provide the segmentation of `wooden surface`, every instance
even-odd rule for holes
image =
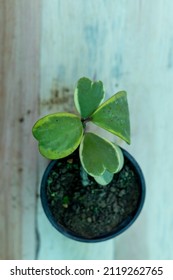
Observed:
[[[173,259],[173,187],[172,178],[173,162],[172,158],[173,150],[172,142],[173,130],[173,25],[173,2],[168,0],[90,0],[86,1],[80,0],[0,0],[0,129],[1,133],[0,144],[0,259],[158,259]],[[32,125],[39,117],[51,112],[62,111],[73,111],[73,92],[76,81],[82,76],[103,80],[106,89],[107,97],[121,89],[125,89],[128,93],[128,97],[131,116],[132,144],[128,146],[121,142],[119,143],[134,155],[141,166],[145,175],[147,187],[147,195],[145,205],[141,215],[132,227],[120,236],[110,241],[91,245],[70,240],[57,233],[47,220],[40,205],[39,188],[41,177],[48,162],[39,155],[37,145],[31,134]]]
[[[38,181],[38,159],[37,150],[31,135],[31,131],[32,125],[38,114],[39,80],[40,62],[40,22],[39,18],[40,14],[40,2],[35,0],[27,1],[0,0],[0,69],[1,73],[0,80],[0,95],[1,101],[0,118],[1,143],[0,180],[0,258],[11,259],[21,259],[34,258],[36,249],[36,233],[35,229],[36,219],[36,192]]]

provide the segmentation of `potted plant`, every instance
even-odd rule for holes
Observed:
[[[91,122],[119,137],[130,144],[130,129],[129,112],[126,91],[120,91],[103,103],[104,95],[103,83],[100,81],[92,81],[84,76],[78,82],[74,94],[74,101],[78,114],[64,113],[58,113],[50,114],[38,120],[33,127],[32,133],[39,143],[39,151],[45,157],[52,160],[48,166],[43,176],[41,184],[41,199],[44,210],[49,220],[56,229],[65,235],[75,240],[87,242],[94,242],[106,240],[115,236],[121,233],[126,229],[135,221],[143,206],[145,195],[145,181],[141,170],[137,162],[128,152],[121,148],[116,144],[88,130],[88,122]]]

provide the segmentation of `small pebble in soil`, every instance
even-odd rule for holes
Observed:
[[[115,187],[111,187],[110,190],[112,192],[116,192],[116,188]]]
[[[101,206],[99,207],[105,208],[106,206],[106,202],[105,201],[101,201],[99,205]]]
[[[124,189],[119,192],[119,197],[123,197],[121,196],[125,195],[125,193],[126,193]]]
[[[63,204],[64,209],[65,208],[68,208],[68,204]]]
[[[92,221],[91,217],[88,217],[87,220],[87,222],[91,223]]]

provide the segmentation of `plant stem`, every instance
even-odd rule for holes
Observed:
[[[83,125],[84,131],[86,128],[86,124],[91,121],[91,118],[89,116],[88,118],[84,118],[86,119],[82,118],[81,121]]]
[[[81,167],[80,173],[82,180],[82,185],[84,186],[88,186],[90,184],[89,181],[87,172],[86,172],[82,166]]]

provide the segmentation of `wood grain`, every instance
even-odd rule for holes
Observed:
[[[1,99],[1,148],[0,175],[1,181],[0,192],[0,238],[1,242],[0,249],[0,259],[20,259],[35,258],[36,244],[35,221],[36,201],[37,175],[37,155],[31,133],[31,129],[38,112],[39,74],[39,56],[38,56],[40,40],[39,26],[40,22],[40,1],[30,0],[18,1],[9,0],[0,2],[1,20],[1,39],[0,43],[1,49],[0,57],[1,81],[0,85]]]

